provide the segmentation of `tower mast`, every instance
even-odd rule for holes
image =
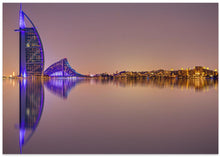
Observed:
[[[22,10],[22,4],[20,4],[19,19],[19,38],[20,50],[19,54],[20,58],[19,65],[20,63],[19,70],[19,76],[26,77],[26,61],[25,46],[25,32],[24,28],[25,30],[24,14]]]

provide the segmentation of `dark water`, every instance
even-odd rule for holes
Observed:
[[[79,154],[104,154],[108,153],[113,154],[135,154],[186,153],[190,154],[195,153],[201,154],[206,153],[218,153],[218,82],[212,79],[208,80],[199,79],[189,80],[95,80],[72,79],[40,80],[24,80],[3,79],[3,153],[36,153],[45,154],[50,153],[54,154],[58,153]]]

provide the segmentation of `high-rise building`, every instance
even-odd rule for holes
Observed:
[[[20,50],[19,75],[20,76],[24,77],[29,76],[41,76],[43,75],[44,67],[44,55],[43,46],[38,32],[36,28],[33,23],[27,15],[23,12],[22,7],[20,4],[19,21],[19,29],[18,29],[14,31],[19,31]],[[25,21],[25,17],[29,23],[30,23],[31,27],[26,27]]]

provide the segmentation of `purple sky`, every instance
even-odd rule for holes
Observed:
[[[184,3],[175,4],[169,3],[164,4],[160,3],[155,4],[151,3],[137,4],[101,4],[95,3],[91,4],[63,3],[23,3],[23,10],[30,18],[37,28],[42,40],[45,54],[45,69],[53,63],[61,59],[66,57],[73,68],[77,71],[84,74],[92,73],[111,72],[126,70],[135,71],[155,70],[161,68],[166,69],[175,68],[173,69],[188,68],[192,68],[196,65],[206,66],[212,69],[218,68],[218,3],[206,3],[202,4]],[[19,3],[3,3],[3,75],[8,75],[19,71],[19,33],[14,31],[19,25]]]

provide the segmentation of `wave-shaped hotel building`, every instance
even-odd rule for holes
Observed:
[[[69,64],[66,58],[53,64],[44,72],[44,64],[45,62],[43,45],[39,34],[37,29],[29,17],[24,13],[22,9],[22,5],[20,5],[19,18],[19,29],[14,30],[19,32],[19,39],[20,45],[19,50],[20,54],[19,63],[19,76],[21,77],[36,76],[45,76],[43,75],[54,77],[84,77],[85,75],[80,74],[75,71]],[[26,27],[25,21],[25,17],[31,25],[31,27]]]

